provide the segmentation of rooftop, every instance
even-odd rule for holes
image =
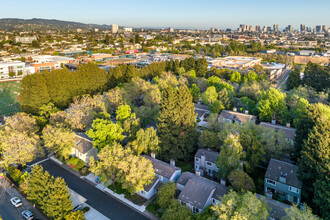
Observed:
[[[205,156],[205,160],[210,162],[214,163],[216,162],[219,155],[219,153],[211,150],[209,149],[200,149],[196,152],[195,157],[200,158],[202,157],[200,156]]]
[[[163,176],[169,179],[171,178],[175,171],[180,170],[181,170],[179,167],[173,166],[168,163],[165,162],[149,156],[147,155],[143,155],[143,156],[151,161],[155,170],[155,173],[159,175]]]

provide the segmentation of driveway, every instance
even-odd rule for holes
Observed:
[[[87,199],[86,205],[87,204],[95,209],[104,215],[112,220],[144,220],[149,219],[142,214],[134,210],[117,200],[101,191],[95,187],[61,167],[51,160],[47,160],[39,164],[52,175],[56,177],[62,177],[66,182],[69,188],[70,188]]]

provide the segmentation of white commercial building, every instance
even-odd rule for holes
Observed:
[[[112,33],[114,34],[118,32],[119,26],[116,24],[112,24]]]
[[[23,62],[19,61],[13,61],[9,62],[0,62],[0,79],[4,79],[9,78],[9,73],[11,72],[15,73],[15,77],[19,75],[23,76],[24,75],[34,73],[34,67],[26,66],[27,65]]]
[[[19,37],[15,37],[16,44],[17,43],[32,43],[32,42],[37,40],[37,37],[35,36],[21,37],[17,36]]]

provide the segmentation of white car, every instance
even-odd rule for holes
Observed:
[[[22,205],[22,201],[17,197],[12,197],[14,198],[10,199],[10,201],[12,204],[12,206],[13,204],[16,208],[21,206]]]

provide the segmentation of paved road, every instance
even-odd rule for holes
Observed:
[[[20,219],[22,218],[19,210],[17,210],[21,208],[15,208],[10,202],[11,196],[5,191],[1,185],[0,186],[0,216],[5,220],[11,220]],[[21,211],[23,211],[22,209]]]
[[[117,200],[101,191],[95,187],[66,170],[51,160],[48,160],[39,164],[44,167],[44,170],[46,170],[52,175],[56,177],[63,177],[67,184],[69,188],[70,188],[87,199],[86,203],[104,215],[112,220],[144,220],[148,219],[147,217],[125,205]]]
[[[281,88],[283,84],[284,85],[285,84],[289,76],[290,71],[291,73],[292,67],[288,67],[288,68],[284,70],[284,74],[280,77],[280,80],[279,78],[276,84],[276,88]]]

